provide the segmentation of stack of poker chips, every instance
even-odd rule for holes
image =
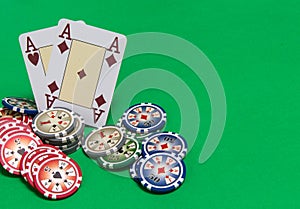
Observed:
[[[139,142],[135,138],[126,136],[124,134],[124,129],[117,126],[104,126],[91,132],[85,139],[82,144],[82,147],[84,151],[89,157],[93,159],[103,168],[113,170],[117,170],[126,168],[136,161],[141,154],[141,146]]]
[[[53,108],[39,112],[34,118],[32,122],[32,128],[36,135],[37,135],[42,139],[44,143],[52,145],[61,150],[66,154],[70,154],[76,151],[80,148],[84,135],[84,126],[85,128],[84,120],[82,117],[66,108],[57,107]]]
[[[49,199],[64,199],[72,195],[77,191],[81,184],[82,178],[82,173],[80,168],[78,164],[72,159],[65,154],[59,149],[53,146],[49,145],[43,144],[31,148],[23,154],[20,162],[19,167],[20,173],[28,184],[37,190],[40,194]]]
[[[50,199],[62,199],[70,196],[76,192],[81,184],[82,176],[79,165],[73,160],[66,155],[58,148],[50,145],[45,145],[42,141],[32,130],[31,124],[32,122],[32,115],[37,113],[34,102],[23,98],[4,98],[2,101],[5,107],[0,109],[0,162],[3,168],[12,175],[23,176],[26,181],[41,194]]]
[[[132,165],[130,169],[130,174],[133,179],[139,184],[140,184],[149,191],[155,193],[167,193],[175,190],[181,186],[184,181],[186,174],[186,168],[183,159],[187,152],[187,143],[185,139],[180,135],[176,133],[172,132],[163,132],[159,133],[156,133],[150,136],[143,140],[142,145],[142,156],[136,161]]]
[[[8,97],[6,97],[2,99],[2,103],[4,107],[0,108],[0,119],[4,120],[5,119],[10,118],[14,118],[20,120],[25,123],[30,125],[31,127],[32,122],[32,118],[38,113],[36,106],[33,100],[28,99],[24,98]]]
[[[129,169],[131,177],[137,182],[146,188],[148,191],[156,193],[165,193],[170,192],[176,189],[184,182],[186,171],[185,165],[182,159],[185,157],[187,150],[187,144],[185,139],[177,133],[169,132],[161,132],[166,124],[167,115],[163,108],[155,104],[149,103],[141,103],[130,107],[126,110],[116,126],[104,126],[91,132],[83,142],[82,145],[83,149],[88,156],[96,161],[100,167],[110,170],[118,170]]]
[[[83,149],[88,156],[96,161],[101,168],[112,170],[119,170],[126,169],[138,159],[142,152],[141,147],[141,143],[144,138],[163,129],[166,123],[166,114],[164,110],[157,105],[149,103],[141,103],[131,107],[126,110],[116,126],[104,126],[91,132],[84,140],[82,144]]]

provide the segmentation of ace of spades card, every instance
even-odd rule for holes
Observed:
[[[105,125],[107,118],[111,102],[126,44],[126,37],[123,35],[73,21],[64,19],[59,22],[56,32],[56,36],[48,69],[44,91],[44,99],[47,108],[54,107],[63,107],[68,108],[79,114],[84,118],[87,125],[94,127],[99,127]]]

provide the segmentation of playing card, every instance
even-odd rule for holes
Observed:
[[[55,37],[56,37],[49,65],[46,89],[44,89],[44,95],[47,107],[65,107],[71,109],[84,117],[86,124],[95,127],[105,125],[109,110],[120,67],[126,44],[126,37],[120,34],[69,20],[64,19],[59,22]]]
[[[19,40],[29,79],[36,103],[39,110],[43,110],[47,108],[44,96],[44,86],[46,82],[46,76],[51,55],[53,46],[53,41],[55,38],[57,25],[56,26],[43,29],[22,34],[19,36]],[[84,24],[84,21],[78,21],[79,23]]]
[[[43,85],[45,85],[46,81],[46,75],[48,68],[50,57],[52,50],[52,43],[56,33],[55,32],[56,27],[52,27],[44,29],[26,33],[20,35],[19,40],[29,79],[37,106],[40,110],[46,108],[44,100],[44,97],[42,89],[44,89]]]

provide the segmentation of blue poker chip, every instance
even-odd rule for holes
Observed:
[[[132,132],[140,134],[146,134],[160,130],[165,126],[167,117],[165,112],[164,109],[157,105],[150,103],[142,103],[140,104],[134,105],[127,109],[123,115],[122,118],[122,123],[126,129]]]
[[[135,181],[139,183],[141,180],[139,172],[140,164],[141,164],[140,161],[142,158],[141,156],[131,165],[129,170],[131,178]]]
[[[139,141],[140,142],[141,142],[146,138],[157,132],[160,132],[161,130],[161,129],[154,131],[156,132],[152,132],[145,134],[140,134],[132,132],[126,129],[124,125],[121,123],[123,122],[122,118],[120,118],[117,123],[116,126],[121,127],[119,128],[123,128],[121,129],[125,131],[123,133],[125,137],[132,137]]]
[[[34,101],[26,98],[10,97],[6,97],[2,99],[2,104],[7,108],[16,112],[23,113],[21,114],[36,115],[38,112],[38,110]]]
[[[187,143],[185,139],[180,135],[178,133],[170,132],[161,132],[163,133],[159,133],[153,134],[145,139],[142,143],[142,154],[143,156],[150,155],[157,152],[164,152],[173,153],[178,157],[182,159],[184,158],[187,152]]]
[[[156,153],[140,159],[140,165],[138,174],[140,177],[140,181],[141,185],[151,192],[156,193],[167,193],[175,190],[180,187],[183,183],[185,179],[186,173],[186,168],[184,162],[180,159],[173,153],[168,153],[164,152],[162,153]]]

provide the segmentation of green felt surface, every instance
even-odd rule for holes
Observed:
[[[162,195],[154,195],[141,190],[133,180],[110,173],[100,168],[85,156],[81,150],[70,156],[80,164],[83,174],[83,182],[79,191],[69,198],[61,201],[50,201],[40,197],[19,178],[11,176],[1,169],[0,178],[0,207],[4,209],[59,208],[67,209],[134,208],[152,209],[156,208],[189,209],[196,208],[215,209],[226,208],[230,209],[253,208],[300,208],[299,195],[300,191],[299,122],[299,97],[300,55],[299,51],[300,19],[300,4],[297,0],[285,1],[264,0],[242,1],[235,0],[221,1],[197,0],[191,1],[136,1],[67,1],[6,1],[1,2],[0,13],[2,21],[1,40],[1,68],[0,97],[13,96],[33,98],[31,89],[17,37],[22,33],[56,25],[60,18],[79,19],[83,20],[88,24],[114,31],[127,35],[144,32],[161,32],[176,35],[192,43],[204,52],[215,67],[223,84],[227,105],[227,117],[225,129],[220,144],[210,159],[205,164],[199,164],[199,155],[209,130],[211,118],[211,104],[205,87],[189,67],[179,60],[156,54],[143,54],[128,58],[122,64],[117,86],[129,76],[143,69],[150,68],[160,68],[181,78],[195,96],[200,114],[190,118],[188,122],[192,124],[198,116],[201,120],[200,131],[185,160],[187,171],[186,180],[182,187],[173,193]],[[134,95],[123,95],[122,99],[127,98],[127,103],[132,104],[147,101],[159,104],[166,109],[168,116],[167,130],[179,132],[181,124],[181,107],[170,93],[153,87],[145,89]],[[157,78],[153,72],[153,77],[138,77],[135,79],[155,82]],[[115,97],[113,103],[119,112],[124,111],[118,107],[119,98]],[[164,79],[165,84],[175,85],[171,79]],[[107,123],[114,123],[112,114]],[[171,51],[176,49],[169,45]],[[135,85],[126,84],[131,87]]]

